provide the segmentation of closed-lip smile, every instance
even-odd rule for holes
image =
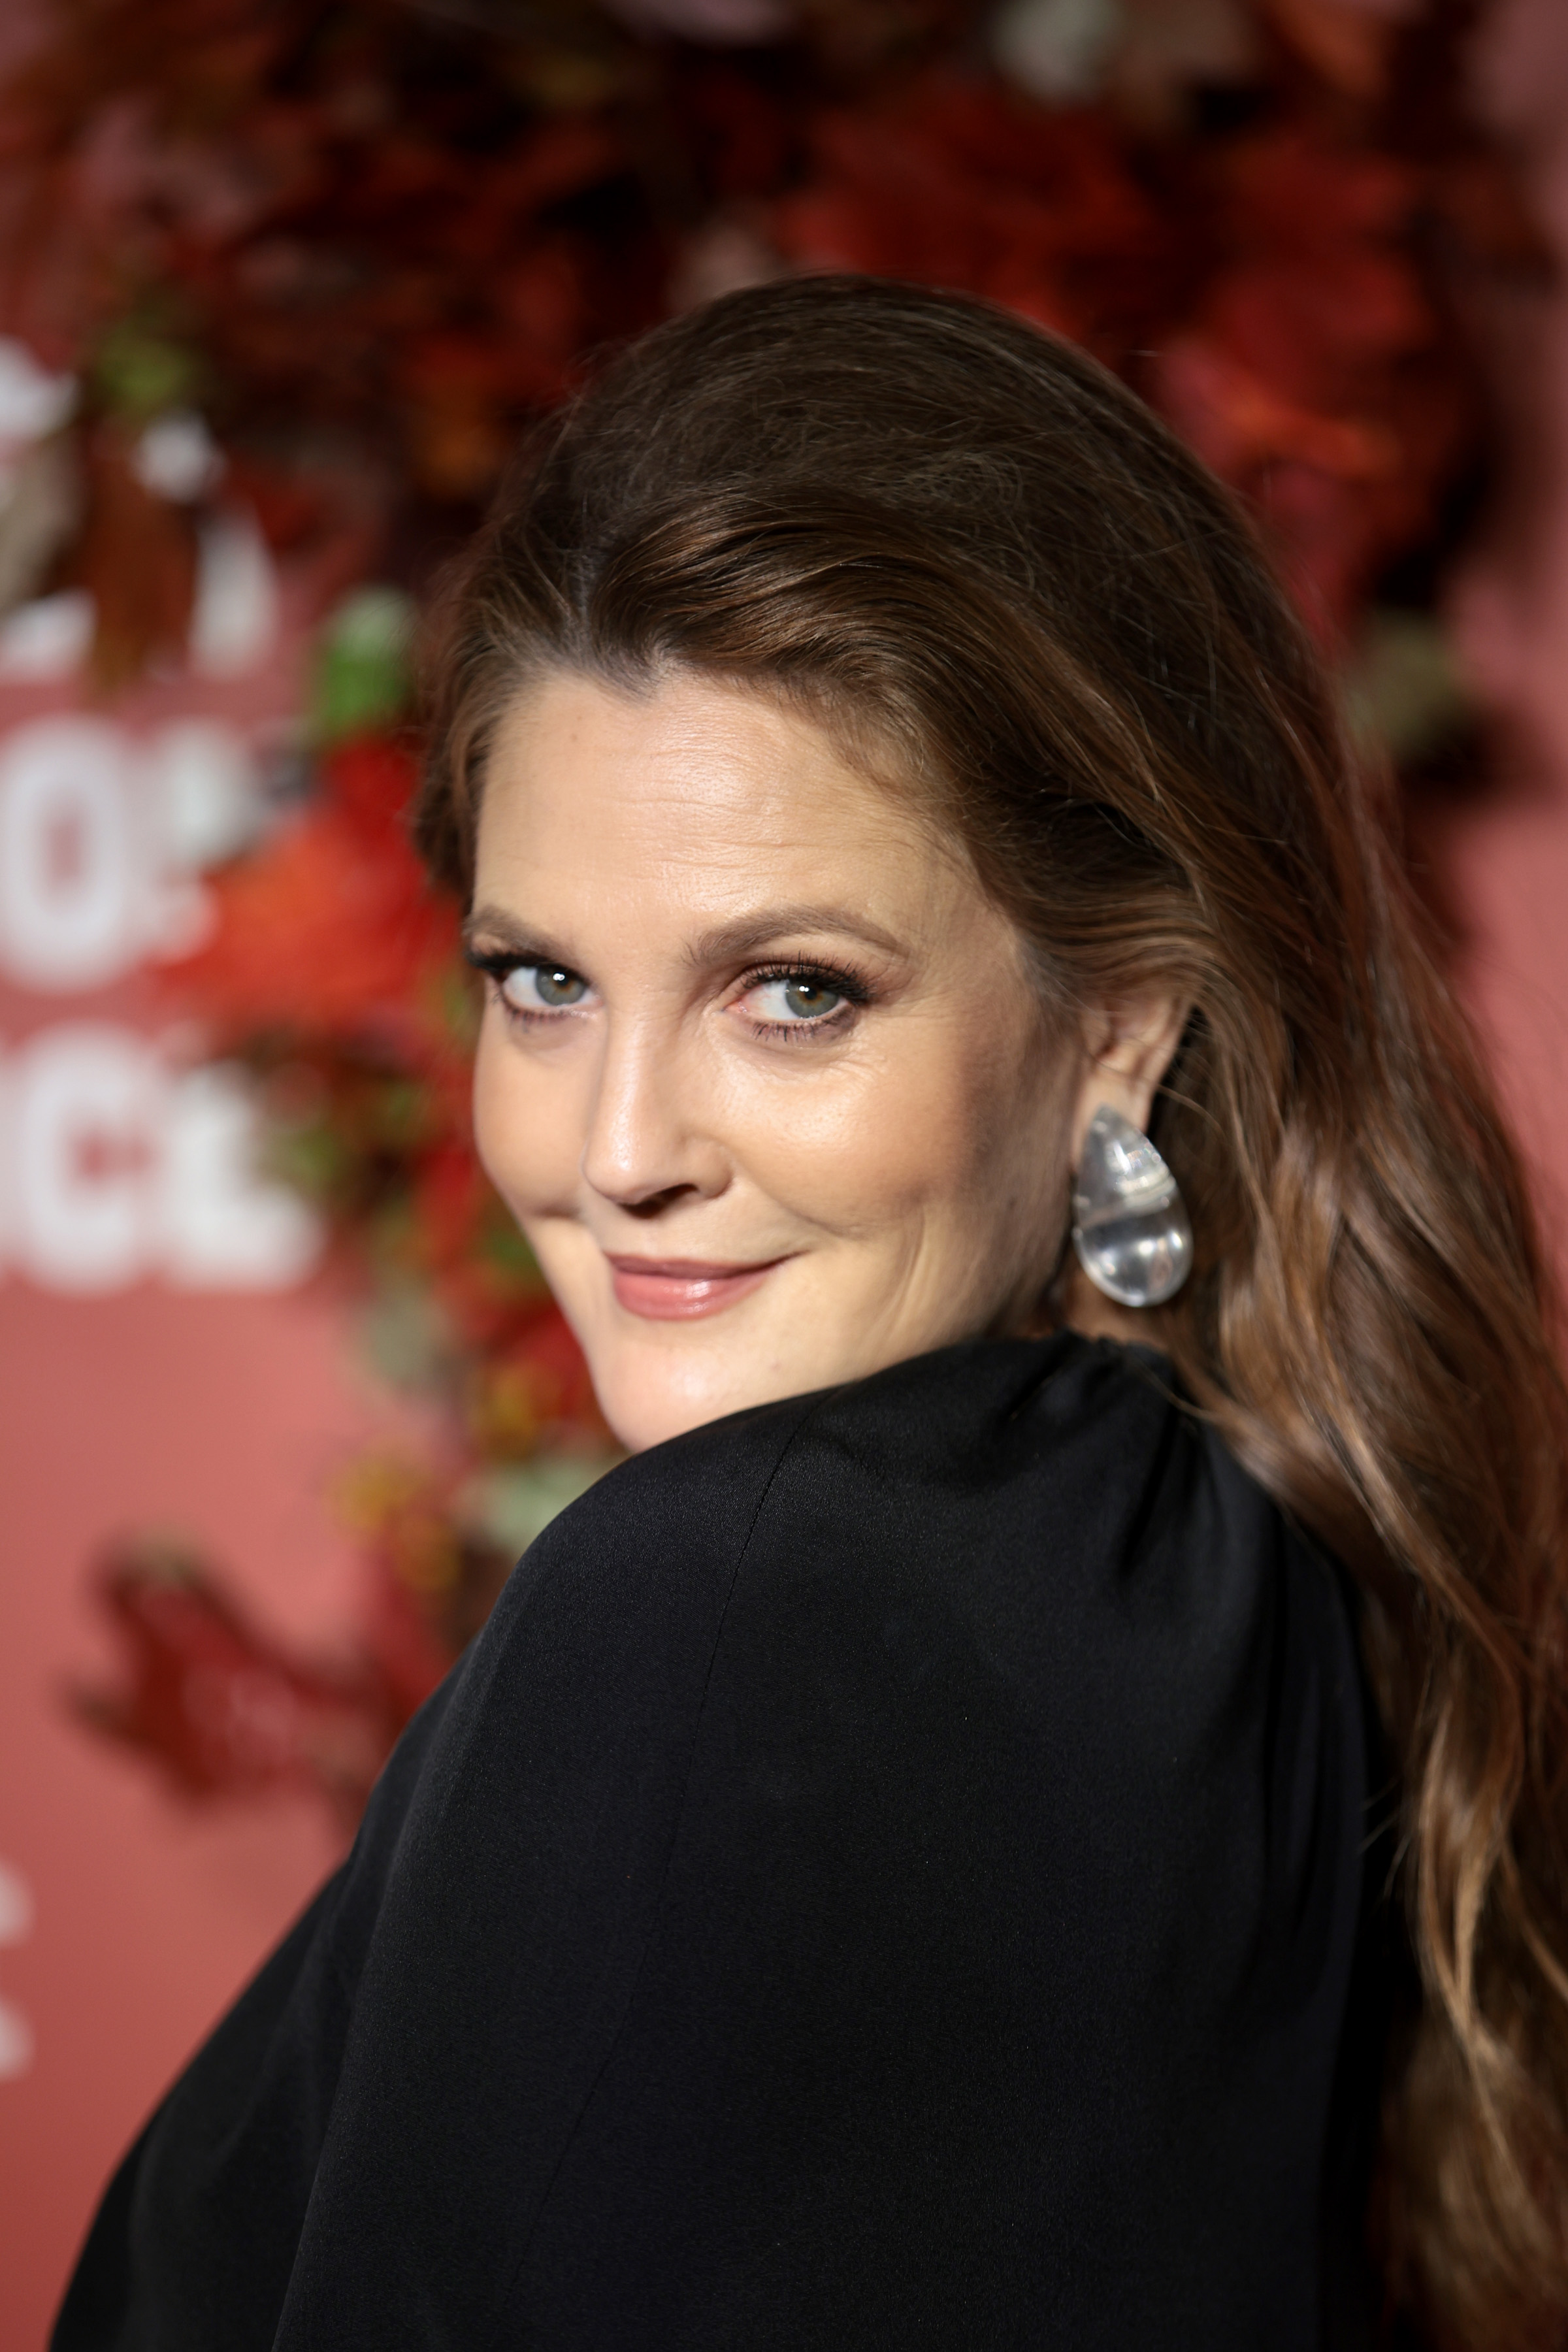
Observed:
[[[739,1265],[683,1259],[655,1259],[606,1252],[616,1297],[622,1308],[649,1320],[691,1320],[721,1312],[756,1289],[784,1258]]]

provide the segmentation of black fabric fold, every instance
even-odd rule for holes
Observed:
[[[1338,1580],[1173,1394],[1157,1357],[1067,1337],[950,1349],[847,1388],[736,1416],[624,1465],[551,1526],[519,1566],[487,1628],[387,1766],[352,1855],[170,2094],[108,2193],[57,2327],[54,2352],[479,2352],[858,2347],[1317,2347],[1331,2090],[1353,1997],[1366,1765],[1361,1684]]]

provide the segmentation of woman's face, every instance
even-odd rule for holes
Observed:
[[[585,1352],[605,1415],[624,1444],[638,1449],[735,1409],[854,1378],[952,1340],[1025,1327],[1058,1258],[1086,1057],[1047,1023],[1015,932],[955,853],[838,756],[824,731],[760,696],[679,674],[643,696],[558,674],[517,705],[495,743],[479,825],[471,950],[489,975],[476,1076],[477,1141]]]

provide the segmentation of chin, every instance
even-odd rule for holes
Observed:
[[[679,1387],[644,1381],[624,1383],[595,1381],[595,1391],[603,1415],[619,1444],[630,1453],[639,1453],[764,1399],[758,1394],[722,1391],[690,1393]]]
[[[589,1360],[599,1407],[616,1439],[628,1452],[638,1453],[731,1413],[820,1385],[820,1377],[793,1379],[781,1370],[770,1381],[740,1365],[681,1359],[640,1362],[617,1349],[607,1360]]]

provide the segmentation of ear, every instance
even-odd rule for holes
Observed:
[[[1072,1161],[1076,1167],[1089,1121],[1102,1104],[1109,1104],[1137,1128],[1147,1132],[1154,1097],[1176,1050],[1192,1009],[1190,1001],[1167,992],[1155,990],[1125,998],[1091,1014],[1084,1024],[1084,1063],[1073,1117]]]

